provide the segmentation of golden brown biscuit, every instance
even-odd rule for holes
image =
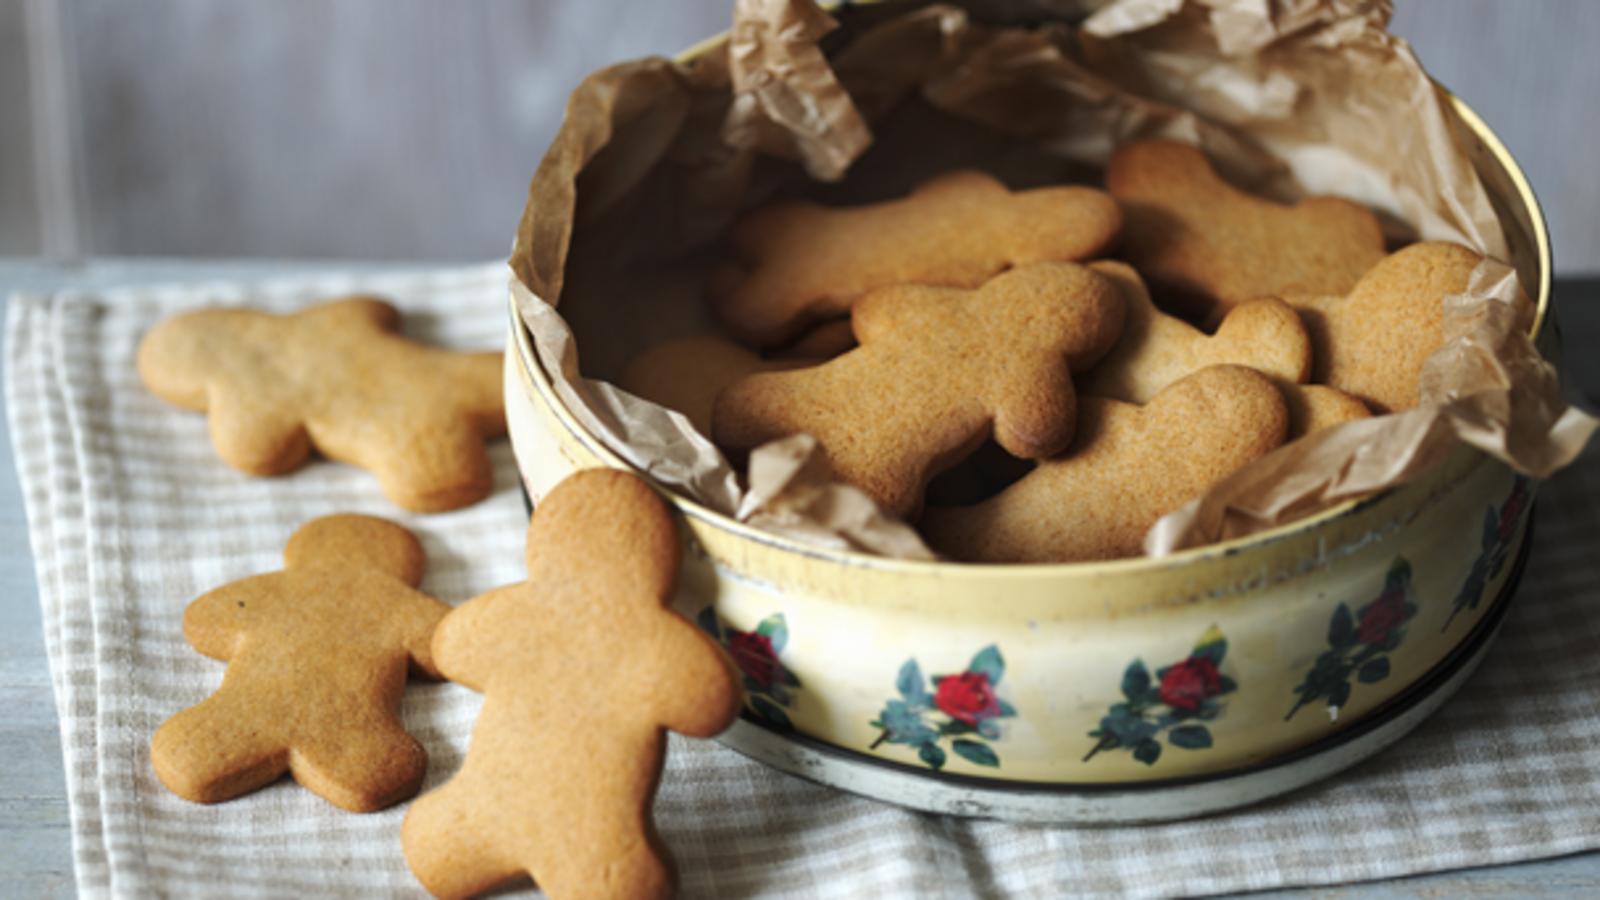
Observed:
[[[1083,260],[1101,254],[1116,238],[1122,218],[1115,202],[1101,191],[1083,187],[1059,186],[1012,192],[994,178],[975,170],[947,173],[924,183],[903,199],[849,208],[830,208],[806,201],[791,201],[759,209],[736,222],[729,235],[742,267],[737,271],[723,270],[711,279],[710,298],[719,315],[738,338],[758,346],[771,346],[792,337],[809,323],[847,313],[854,301],[873,289],[911,283],[974,289],[1006,267],[1038,262]]]
[[[665,757],[665,729],[705,738],[724,730],[738,713],[742,698],[731,666],[711,639],[669,608],[682,549],[666,506],[646,483],[622,471],[591,469],[570,476],[539,502],[527,531],[528,580],[479,596],[452,612],[436,630],[433,657],[446,676],[486,695],[463,767],[450,781],[416,801],[406,816],[400,836],[409,865],[426,888],[439,898],[475,895],[527,872],[550,897],[661,897],[670,891],[671,876],[666,852],[655,835],[650,811]]]
[[[483,499],[492,489],[492,471],[483,441],[506,432],[501,386],[502,356],[499,352],[459,353],[421,345],[398,334],[399,314],[391,305],[372,297],[349,297],[283,316],[246,309],[203,309],[164,320],[144,336],[138,349],[137,364],[141,379],[153,393],[176,406],[207,412],[213,445],[225,463],[253,475],[276,475],[299,467],[314,447],[331,459],[352,463],[373,472],[392,502],[421,513],[452,509]]]
[[[1289,416],[1289,426],[1286,442],[1295,440],[1306,435],[1347,422],[1370,417],[1372,413],[1359,399],[1336,389],[1318,385],[1287,384],[1280,381],[1276,383],[1284,397]]]
[[[1466,290],[1471,273],[1484,258],[1463,246],[1442,242],[1415,243],[1385,258],[1361,279],[1345,297],[1284,297],[1303,315],[1315,349],[1312,381],[1334,387],[1360,398],[1380,414],[1416,407],[1419,381],[1425,359],[1442,345],[1443,298]]]
[[[723,446],[739,452],[801,431],[816,437],[835,475],[871,495],[889,512],[907,517],[920,508],[927,480],[960,460],[990,436],[1013,455],[1038,459],[1063,450],[1072,439],[1075,403],[1071,373],[1085,370],[1109,349],[1119,334],[1125,305],[1111,281],[1083,266],[1067,263],[1039,263],[1011,269],[973,291],[910,284],[873,292],[856,304],[852,317],[860,347],[820,366],[791,372],[755,374],[733,384],[718,397],[713,416],[714,438]]]
[[[1183,505],[1240,467],[1282,444],[1289,420],[1282,395],[1265,375],[1240,366],[1217,366],[1201,370],[1166,388],[1145,408],[1088,396],[1081,402],[1077,437],[1068,455],[1041,462],[1035,470],[994,497],[974,506],[930,509],[919,524],[931,547],[954,559],[977,562],[1060,562],[1139,556],[1145,533],[1159,518]]]
[[[1373,212],[1356,203],[1333,197],[1311,197],[1289,207],[1238,190],[1220,178],[1200,149],[1174,141],[1148,140],[1124,145],[1113,155],[1106,172],[1108,190],[1123,205],[1126,221],[1123,245],[1127,258],[1155,288],[1168,292],[1193,318],[1213,324],[1235,306],[1253,298],[1291,294],[1344,294],[1383,256],[1385,247],[1380,224]]]
[[[703,434],[710,436],[712,409],[716,396],[730,384],[749,374],[765,371],[782,371],[815,364],[815,359],[766,359],[730,341],[713,336],[699,336],[663,342],[647,349],[629,361],[618,378],[618,385],[636,395],[682,413]]]
[[[1233,364],[1246,366],[1283,381],[1294,383],[1305,381],[1311,371],[1311,348],[1306,329],[1295,310],[1276,298],[1261,298],[1239,305],[1229,312],[1214,335],[1210,336],[1183,321],[1158,311],[1138,274],[1131,267],[1116,261],[1101,261],[1089,266],[1117,283],[1128,306],[1122,335],[1115,347],[1079,382],[1082,393],[1138,404],[1148,403],[1161,389],[1198,370],[1212,365]]]
[[[428,763],[424,748],[402,728],[397,710],[409,668],[437,678],[429,648],[433,629],[450,607],[418,591],[425,563],[423,551],[410,531],[383,519],[357,515],[333,515],[311,521],[293,533],[286,549],[284,570],[232,582],[193,601],[183,614],[184,637],[201,654],[229,663],[220,688],[206,700],[169,718],[152,737],[151,762],[162,783],[179,796],[198,803],[218,803],[261,788],[288,772],[303,786],[341,808],[361,812],[383,808],[415,794]]]

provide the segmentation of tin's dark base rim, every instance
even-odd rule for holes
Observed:
[[[1476,665],[1502,624],[1525,569],[1533,538],[1533,511],[1511,571],[1489,608],[1472,629],[1436,666],[1392,697],[1337,732],[1257,763],[1194,776],[1136,781],[1082,783],[1028,781],[995,779],[933,770],[862,753],[764,722],[745,711],[735,729],[762,734],[759,744],[789,744],[813,757],[813,762],[833,762],[864,774],[871,770],[969,790],[986,795],[1086,797],[1161,793],[1198,785],[1270,776],[1276,771],[1287,770],[1355,743],[1401,718],[1450,684],[1468,665]],[[782,765],[752,750],[741,741],[724,738],[721,742],[743,755],[819,783],[848,788],[818,774],[816,765]],[[1341,765],[1350,766],[1387,747],[1398,735]],[[1297,783],[1279,794],[1305,786]],[[1408,731],[1422,719],[1405,727]]]

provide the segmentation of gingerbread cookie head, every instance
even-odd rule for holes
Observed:
[[[834,475],[872,495],[884,508],[903,517],[916,513],[929,478],[959,461],[990,436],[1015,456],[1040,459],[1060,451],[1072,440],[1076,398],[1070,374],[1087,369],[1115,343],[1124,316],[1124,302],[1112,282],[1085,267],[1069,263],[1039,263],[1011,269],[973,291],[908,284],[873,292],[856,304],[852,321],[861,346],[823,365],[796,371],[753,375],[733,384],[718,397],[712,420],[717,443],[739,452],[801,431],[817,438]]]
[[[633,475],[613,470],[585,470],[566,479],[537,504],[528,532],[528,580],[473,599],[449,615],[434,637],[435,660],[447,676],[486,694],[463,768],[448,782],[413,803],[402,828],[402,842],[410,868],[436,897],[466,897],[528,874],[550,896],[658,897],[671,889],[670,866],[652,825],[651,808],[665,753],[664,728],[695,736],[711,736],[731,724],[742,699],[731,667],[714,642],[669,608],[681,550],[671,515],[654,491]]]
[[[1113,155],[1106,172],[1108,190],[1123,205],[1126,221],[1123,249],[1132,265],[1194,318],[1214,324],[1236,305],[1264,295],[1311,294],[1343,294],[1384,255],[1384,239],[1376,215],[1358,204],[1334,197],[1312,197],[1288,207],[1236,189],[1220,177],[1200,150],[1171,140],[1145,140],[1125,145]]]
[[[1138,273],[1124,263],[1103,260],[1089,267],[1116,282],[1127,304],[1127,315],[1121,338],[1113,349],[1081,380],[1080,389],[1087,394],[1139,404],[1148,403],[1160,390],[1190,374],[1212,365],[1241,364],[1288,383],[1304,382],[1310,374],[1312,361],[1311,345],[1301,318],[1290,306],[1274,298],[1261,298],[1238,305],[1228,313],[1214,335],[1208,335],[1184,321],[1163,313],[1155,306]]]
[[[1484,257],[1456,243],[1424,242],[1407,247],[1383,259],[1345,296],[1285,298],[1301,312],[1312,338],[1315,355],[1313,380],[1355,396],[1380,413],[1412,408],[1418,404],[1420,375],[1426,359],[1441,346],[1445,297],[1466,291],[1472,272]]]
[[[1162,516],[1198,496],[1227,475],[1283,443],[1289,420],[1283,399],[1268,377],[1239,366],[1214,366],[1195,373],[1168,387],[1144,407],[1091,397],[1083,398],[1077,438],[1067,455],[1041,462],[1033,471],[992,498],[972,506],[930,510],[919,525],[930,546],[953,559],[977,562],[1066,562],[1139,556],[1146,531]]]
[[[157,325],[142,339],[136,359],[141,378],[151,391],[176,406],[207,412],[213,445],[226,463],[253,475],[275,475],[297,468],[314,448],[333,459],[352,463],[374,472],[387,495],[402,508],[425,512],[456,508],[484,498],[492,487],[492,470],[483,444],[486,438],[505,434],[500,353],[455,353],[418,344],[397,333],[399,317],[393,306],[371,297],[352,297],[283,316],[245,309],[207,309],[175,316]]]
[[[410,532],[386,520],[356,515],[334,515],[312,521],[297,531],[287,547],[285,570],[230,583],[191,602],[184,615],[184,636],[200,653],[230,663],[221,688],[208,699],[172,717],[154,734],[150,760],[163,783],[177,795],[202,804],[224,801],[259,788],[288,773],[309,790],[352,812],[377,810],[413,795],[420,785],[426,765],[426,752],[399,724],[398,706],[408,669],[435,676],[429,648],[433,629],[450,607],[415,590],[425,564],[422,549]]]
[[[740,263],[715,274],[710,283],[710,300],[724,322],[738,338],[762,347],[784,342],[809,324],[846,313],[857,299],[874,289],[910,283],[973,289],[1007,267],[1045,261],[1074,261],[1098,256],[1114,242],[1121,224],[1121,213],[1112,198],[1090,188],[1062,186],[1011,192],[996,178],[968,169],[935,177],[903,199],[849,208],[830,208],[800,200],[761,208],[735,223],[729,235]]]

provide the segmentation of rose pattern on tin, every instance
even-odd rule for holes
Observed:
[[[697,616],[696,623],[726,649],[740,673],[747,703],[754,714],[765,721],[785,729],[794,729],[787,712],[794,704],[801,682],[781,661],[780,656],[787,642],[788,632],[785,616],[780,612],[770,615],[761,621],[753,631],[745,631],[723,626],[711,606],[706,606]]]
[[[1456,596],[1452,611],[1440,630],[1445,631],[1460,613],[1478,608],[1488,584],[1501,573],[1511,554],[1513,537],[1531,498],[1531,480],[1525,476],[1516,475],[1509,495],[1499,507],[1490,506],[1486,508],[1479,556],[1475,559],[1464,584]]]
[[[996,693],[1004,674],[1004,660],[997,646],[989,645],[974,655],[964,671],[949,675],[933,675],[926,683],[915,656],[902,664],[896,679],[897,698],[888,700],[877,718],[868,723],[881,732],[869,749],[888,743],[915,747],[920,761],[934,770],[941,770],[949,758],[941,743],[948,738],[950,750],[971,764],[987,767],[1000,767],[1000,759],[990,742],[998,741],[1002,735],[998,719],[1016,717],[1017,711]]]
[[[1122,701],[1112,704],[1098,726],[1087,734],[1098,741],[1081,760],[1086,763],[1103,751],[1129,750],[1135,760],[1153,766],[1163,753],[1162,736],[1170,746],[1190,751],[1211,748],[1214,739],[1207,723],[1219,717],[1226,706],[1224,698],[1238,689],[1235,681],[1221,671],[1227,652],[1227,640],[1215,624],[1201,636],[1188,656],[1151,674],[1143,660],[1137,658],[1124,669],[1121,682]]]
[[[1331,614],[1327,635],[1328,649],[1321,653],[1294,692],[1298,697],[1284,718],[1287,722],[1305,705],[1319,700],[1324,702],[1333,717],[1348,701],[1352,691],[1351,677],[1363,684],[1374,684],[1387,678],[1390,672],[1389,654],[1402,644],[1406,635],[1406,626],[1419,610],[1413,596],[1411,564],[1402,557],[1396,557],[1386,574],[1384,587],[1376,598],[1352,613],[1347,603],[1340,603]]]

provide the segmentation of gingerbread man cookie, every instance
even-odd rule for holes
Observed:
[[[1380,223],[1371,211],[1356,203],[1333,197],[1311,197],[1289,207],[1238,190],[1220,178],[1200,149],[1170,140],[1145,140],[1123,146],[1113,155],[1106,172],[1108,190],[1122,204],[1126,218],[1125,253],[1135,268],[1193,317],[1213,325],[1238,304],[1258,297],[1294,294],[1344,294],[1383,256],[1385,248]]]
[[[207,309],[181,314],[160,323],[141,340],[136,361],[141,378],[153,393],[176,406],[207,412],[213,445],[224,462],[253,475],[276,475],[299,467],[314,447],[326,456],[371,470],[392,502],[420,513],[452,509],[483,499],[492,488],[492,471],[483,441],[505,433],[500,353],[458,353],[421,345],[398,334],[399,314],[391,305],[371,297],[349,297],[283,316],[246,309]]]
[[[1122,219],[1116,203],[1102,192],[1085,187],[1059,186],[1012,192],[994,177],[965,169],[935,177],[902,199],[850,208],[830,208],[803,201],[781,203],[755,211],[735,223],[729,236],[743,267],[723,270],[711,279],[710,298],[719,315],[737,337],[761,347],[783,342],[812,322],[839,316],[869,290],[910,283],[974,289],[1006,267],[1044,261],[1076,261],[1100,255],[1116,239]]]
[[[1039,459],[1063,450],[1072,439],[1076,403],[1071,373],[1085,371],[1117,341],[1125,305],[1115,285],[1095,271],[1070,263],[1035,263],[1007,271],[973,291],[910,284],[878,290],[856,303],[852,321],[861,346],[823,365],[796,371],[752,375],[734,384],[717,397],[712,429],[717,443],[739,452],[801,431],[817,438],[833,474],[868,493],[890,512],[907,518],[919,510],[927,480],[965,457],[991,435],[1012,455]]]
[[[284,570],[232,582],[193,601],[184,613],[184,637],[202,654],[229,663],[221,687],[208,699],[173,716],[155,732],[150,758],[159,778],[171,791],[193,802],[216,803],[253,791],[289,773],[303,786],[341,808],[359,812],[378,810],[413,795],[421,784],[427,760],[423,747],[402,728],[397,712],[408,669],[436,677],[429,648],[433,629],[450,607],[418,591],[425,561],[422,549],[410,531],[385,520],[361,515],[334,515],[313,520],[296,531],[286,547]]]
[[[1233,364],[1247,366],[1288,384],[1302,382],[1310,375],[1312,360],[1311,345],[1302,321],[1294,309],[1276,298],[1260,298],[1237,306],[1228,313],[1215,334],[1210,336],[1182,320],[1163,314],[1155,306],[1138,273],[1121,262],[1102,261],[1089,266],[1117,283],[1128,305],[1123,334],[1116,345],[1079,384],[1082,393],[1140,404],[1147,403],[1162,389],[1188,375],[1212,365]]]
[[[1352,394],[1379,412],[1393,412],[1417,405],[1420,375],[1426,359],[1441,346],[1445,296],[1465,292],[1472,272],[1484,257],[1462,246],[1443,242],[1424,242],[1409,246],[1383,259],[1344,297],[1285,297],[1303,315],[1313,342],[1315,362],[1312,380]]]
[[[631,393],[681,413],[703,434],[710,436],[712,408],[716,397],[725,387],[754,372],[789,370],[817,363],[816,359],[765,359],[735,343],[713,336],[700,336],[662,342],[645,350],[629,361],[618,378],[618,385]]]
[[[1166,388],[1145,408],[1090,396],[1081,401],[1077,439],[1068,455],[1041,462],[1035,470],[994,497],[972,506],[929,509],[920,526],[931,547],[954,559],[978,562],[1059,562],[1110,559],[1140,555],[1145,533],[1159,518],[1183,505],[1229,474],[1283,443],[1289,420],[1283,398],[1268,377],[1239,366],[1218,366],[1201,370]]]
[[[463,767],[450,781],[414,802],[403,823],[402,844],[412,871],[438,897],[471,896],[527,873],[550,897],[663,897],[671,887],[670,867],[652,826],[651,806],[664,761],[665,729],[706,738],[729,726],[742,700],[730,665],[710,639],[669,608],[681,552],[673,522],[662,500],[637,477],[615,470],[584,470],[563,481],[538,504],[528,530],[528,580],[476,597],[450,614],[435,633],[433,657],[446,676],[486,695]]]

